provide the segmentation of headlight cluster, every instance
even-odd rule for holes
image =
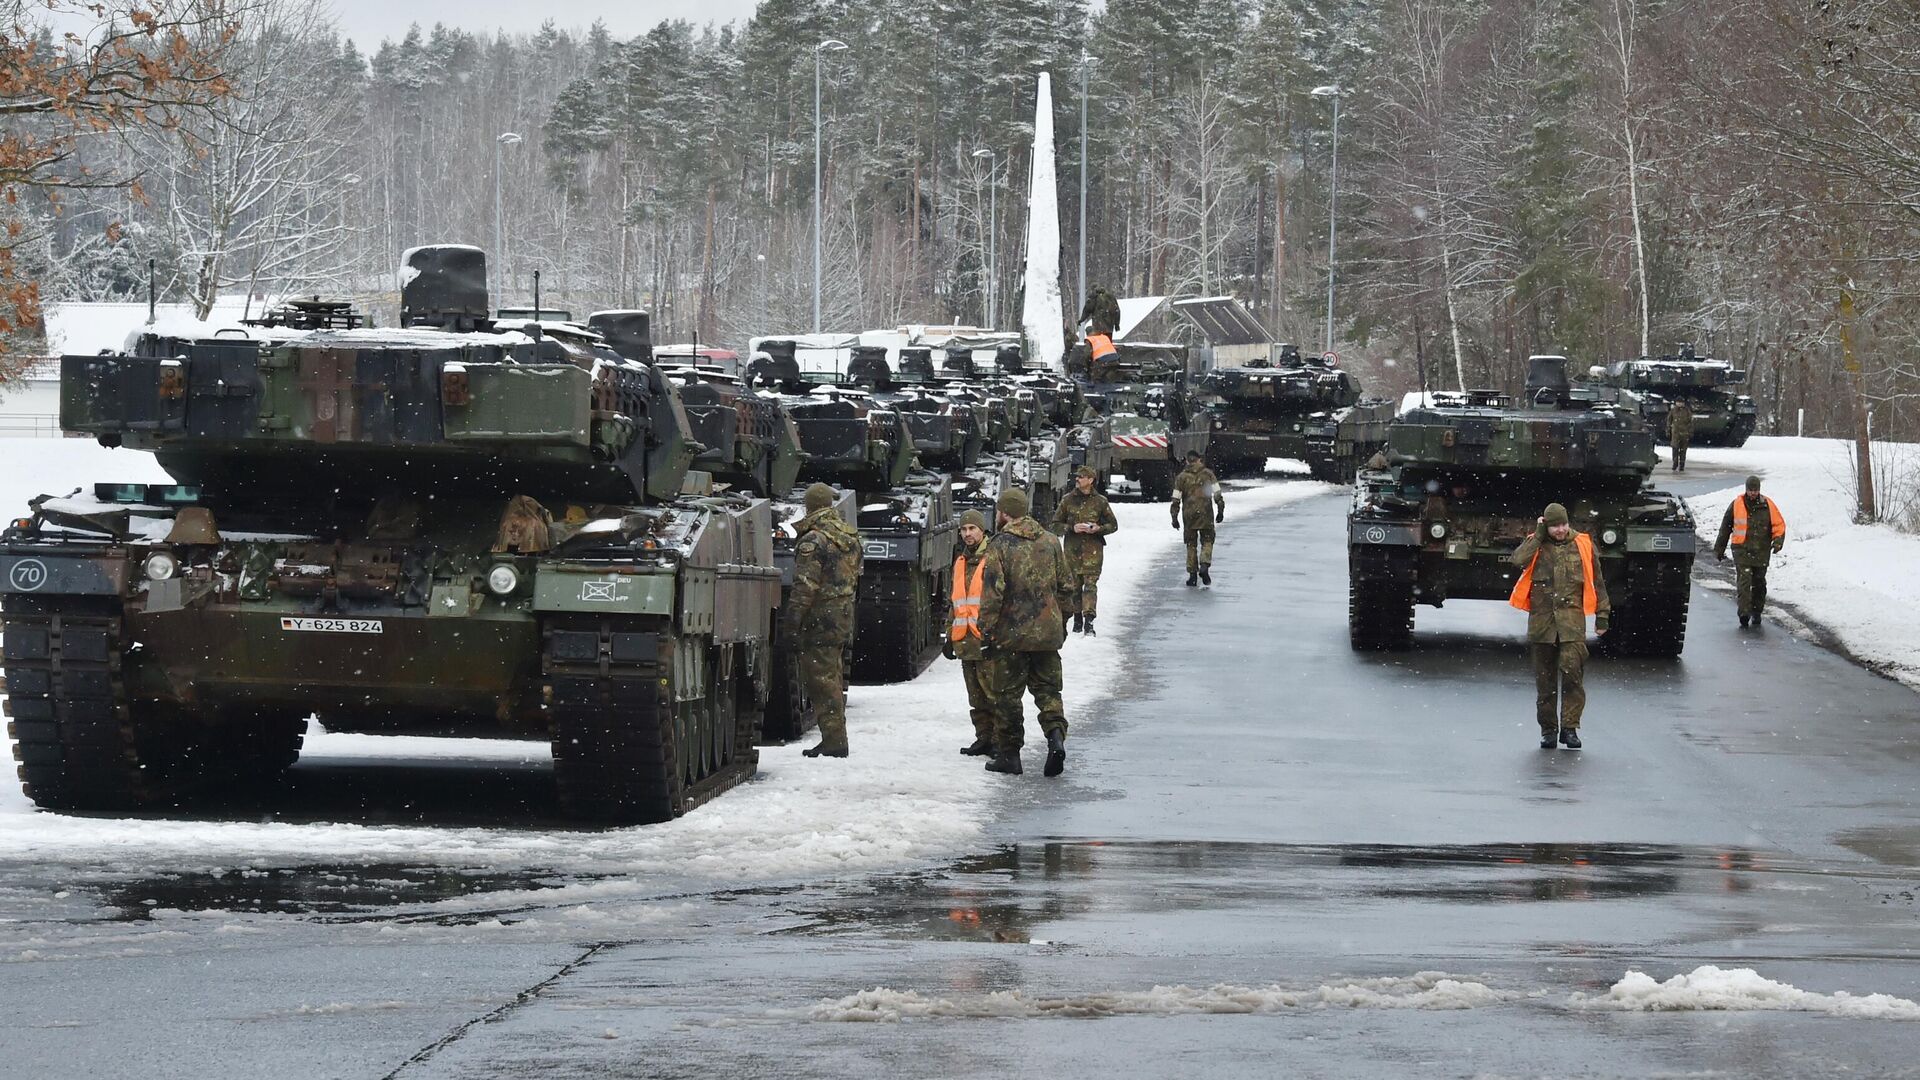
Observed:
[[[520,585],[520,575],[512,565],[503,563],[494,566],[488,573],[486,580],[488,589],[497,596],[506,596],[512,594]]]
[[[1443,522],[1433,522],[1428,529],[1429,535],[1434,539],[1443,539],[1447,534],[1448,530],[1447,525]]]
[[[1612,545],[1618,542],[1620,538],[1620,533],[1615,528],[1607,528],[1602,531],[1600,537],[1603,544],[1608,545]]]
[[[144,571],[147,578],[156,582],[169,580],[174,577],[178,569],[178,563],[173,555],[163,552],[155,552],[145,560]]]

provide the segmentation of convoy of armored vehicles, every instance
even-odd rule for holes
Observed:
[[[1023,489],[1043,522],[1081,464],[1163,500],[1187,451],[1206,453],[1221,473],[1257,472],[1268,456],[1301,458],[1319,480],[1357,479],[1348,517],[1351,645],[1360,650],[1407,647],[1417,604],[1508,596],[1517,571],[1505,562],[1547,501],[1563,501],[1596,543],[1613,602],[1611,643],[1626,653],[1677,655],[1684,644],[1694,533],[1684,502],[1647,485],[1667,401],[1695,400],[1695,441],[1742,441],[1752,429],[1752,403],[1718,388],[1745,374],[1691,356],[1613,365],[1610,394],[1569,383],[1563,357],[1535,357],[1523,401],[1478,391],[1391,417],[1338,365],[1275,342],[1215,342],[1213,368],[1191,375],[1185,346],[1125,343],[1096,363],[1081,350],[1065,375],[1024,370],[1018,346],[999,344],[991,364],[975,363],[976,343],[855,348],[832,372],[801,372],[795,339],[764,339],[744,373],[656,359],[644,312],[600,311],[579,325],[550,308],[488,310],[485,256],[475,248],[436,245],[403,256],[400,326],[376,330],[342,301],[284,304],[239,337],[135,334],[122,352],[61,358],[63,428],[154,454],[173,484],[98,484],[91,492],[41,497],[0,536],[0,594],[10,729],[28,797],[50,809],[170,806],[213,784],[272,777],[297,759],[309,715],[338,730],[539,736],[551,742],[562,807],[584,820],[650,823],[675,816],[753,775],[759,741],[800,738],[813,714],[779,627],[806,484],[828,482],[865,543],[849,678],[866,683],[913,679],[940,649],[959,512]]]

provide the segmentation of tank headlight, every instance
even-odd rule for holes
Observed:
[[[520,576],[513,566],[506,564],[500,564],[493,567],[487,575],[487,585],[490,591],[499,596],[511,595],[520,585]]]
[[[1434,522],[1429,527],[1428,531],[1430,536],[1435,539],[1440,539],[1444,538],[1447,532],[1447,527],[1445,523],[1439,522]]]
[[[164,581],[172,579],[176,574],[178,567],[177,561],[172,555],[162,552],[157,552],[150,555],[145,562],[144,569],[147,578],[153,581]]]
[[[1601,536],[1602,543],[1608,545],[1612,545],[1618,542],[1620,535],[1616,529],[1609,528],[1602,531]]]

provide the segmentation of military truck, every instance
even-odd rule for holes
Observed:
[[[765,499],[711,492],[707,476],[690,468],[696,451],[678,395],[655,368],[622,358],[585,330],[495,333],[488,315],[485,256],[476,248],[434,245],[404,254],[398,329],[261,328],[248,338],[143,336],[122,354],[62,357],[62,424],[68,432],[153,453],[173,484],[99,484],[86,494],[34,498],[29,515],[0,533],[0,598],[12,737],[27,795],[42,807],[83,810],[169,805],[208,786],[275,775],[296,760],[310,714],[337,729],[541,736],[551,742],[560,803],[570,815],[603,822],[657,822],[677,815],[753,775],[778,584]]]
[[[1568,381],[1564,356],[1532,357],[1524,401],[1490,391],[1472,391],[1445,404],[1411,408],[1389,426],[1385,468],[1364,468],[1358,476],[1348,517],[1350,640],[1355,650],[1400,649],[1411,645],[1416,604],[1439,606],[1456,599],[1507,600],[1521,571],[1506,559],[1533,530],[1546,503],[1566,504],[1575,528],[1592,536],[1612,604],[1611,629],[1604,642],[1622,655],[1677,656],[1684,646],[1694,549],[1694,520],[1682,498],[1653,488],[1649,480],[1656,463],[1653,433],[1636,413]]]
[[[958,528],[949,476],[915,467],[914,436],[902,412],[883,406],[864,388],[840,385],[841,374],[802,374],[791,339],[776,339],[761,342],[762,357],[749,367],[749,382],[778,401],[794,420],[807,459],[800,472],[800,483],[823,482],[858,492],[857,524],[862,533],[864,566],[858,591],[856,631],[851,648],[851,677],[859,682],[888,683],[910,680],[931,663],[950,624],[949,593],[942,578],[950,570]]]
[[[1747,372],[1726,363],[1696,356],[1692,344],[1682,344],[1677,354],[1612,363],[1605,371],[1606,382],[1629,395],[1636,402],[1659,442],[1668,442],[1668,418],[1673,402],[1685,400],[1693,413],[1692,438],[1693,445],[1741,447],[1757,427],[1757,410],[1752,398],[1731,388],[1746,381]]]
[[[1304,461],[1315,480],[1351,483],[1359,466],[1383,446],[1394,409],[1388,400],[1365,398],[1355,377],[1323,357],[1302,355],[1297,346],[1281,343],[1273,359],[1252,358],[1240,366],[1215,368],[1195,378],[1196,397],[1209,418],[1208,464],[1221,476],[1261,474],[1270,456]]]
[[[1111,469],[1137,484],[1143,498],[1160,502],[1171,497],[1173,481],[1189,451],[1205,453],[1210,439],[1204,416],[1193,408],[1186,390],[1187,349],[1182,345],[1115,342],[1116,354],[1095,363],[1087,359],[1085,343],[1076,347],[1073,367],[1082,383],[1086,403],[1107,422],[1112,447]]]

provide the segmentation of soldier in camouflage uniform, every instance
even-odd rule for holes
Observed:
[[[1730,542],[1736,565],[1737,611],[1741,627],[1759,626],[1767,596],[1767,577],[1771,556],[1783,548],[1785,540],[1784,518],[1777,503],[1761,493],[1761,477],[1751,474],[1746,481],[1745,492],[1728,506],[1716,538],[1715,557],[1724,562]]]
[[[1670,408],[1668,420],[1668,432],[1671,451],[1671,469],[1676,472],[1685,470],[1686,457],[1693,431],[1694,417],[1690,407],[1685,400],[1676,400]]]
[[[790,641],[801,676],[816,713],[821,742],[803,752],[806,757],[846,757],[849,751],[845,721],[844,653],[855,626],[855,594],[863,563],[859,532],[845,521],[832,506],[838,494],[826,484],[814,483],[804,494],[805,515],[796,526],[798,536],[793,579],[782,631]]]
[[[994,705],[982,681],[981,637],[978,624],[979,600],[971,593],[971,584],[982,572],[980,568],[986,554],[986,521],[981,511],[969,509],[961,515],[959,528],[960,550],[956,557],[954,571],[959,580],[953,591],[953,627],[943,645],[943,656],[961,661],[963,680],[967,691],[970,716],[975,735],[974,742],[960,751],[964,756],[984,756],[993,753],[996,725]]]
[[[1024,741],[1022,693],[1031,690],[1048,746],[1044,775],[1057,777],[1064,769],[1067,726],[1062,699],[1063,676],[1059,650],[1065,639],[1064,606],[1072,595],[1072,580],[1060,542],[1031,517],[1028,497],[1019,490],[1003,492],[996,505],[999,530],[986,546],[979,620],[983,641],[982,681],[996,712],[996,753],[986,769],[1015,775],[1023,772],[1020,753]]]
[[[1523,568],[1510,602],[1529,614],[1528,633],[1536,681],[1536,715],[1542,749],[1553,749],[1556,739],[1570,751],[1582,748],[1578,732],[1584,711],[1584,664],[1587,657],[1587,615],[1595,615],[1597,633],[1604,635],[1609,629],[1610,606],[1604,577],[1590,538],[1572,530],[1566,508],[1560,503],[1549,504],[1537,522],[1536,533],[1521,543],[1509,559],[1512,564]]]
[[[1097,603],[1097,583],[1102,567],[1106,537],[1117,530],[1117,520],[1105,496],[1093,489],[1097,474],[1090,466],[1082,465],[1075,470],[1075,489],[1060,501],[1053,516],[1054,530],[1061,535],[1068,568],[1074,583],[1073,630],[1093,635]]]
[[[1211,584],[1210,566],[1215,538],[1215,524],[1224,520],[1224,501],[1217,476],[1203,463],[1199,452],[1189,451],[1186,456],[1186,467],[1173,481],[1174,492],[1170,506],[1173,527],[1180,528],[1183,508],[1186,520],[1184,532],[1188,574],[1185,584],[1191,588],[1201,583]]]
[[[1117,332],[1121,316],[1118,302],[1114,295],[1105,286],[1096,286],[1088,295],[1080,315],[1080,322],[1088,325],[1088,335],[1104,335],[1110,337]]]

